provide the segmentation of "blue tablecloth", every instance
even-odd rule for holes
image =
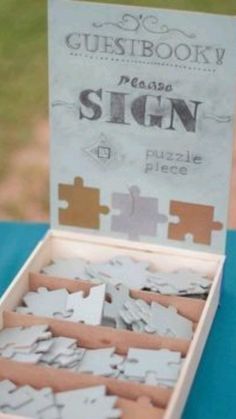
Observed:
[[[202,359],[182,419],[230,419],[236,418],[236,256],[236,231],[229,231],[227,238],[227,258],[222,293],[221,305],[218,311],[206,345]],[[6,289],[17,272],[31,252],[37,243],[43,236],[48,228],[47,224],[14,223],[0,222],[0,294]]]

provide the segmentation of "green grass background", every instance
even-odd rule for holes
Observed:
[[[47,0],[0,0],[0,127],[0,180],[6,175],[11,153],[31,142],[33,125],[39,120],[47,117],[47,12]],[[166,8],[182,9],[227,14],[236,14],[236,0],[146,0],[124,0],[117,3],[126,4],[132,4]],[[113,4],[118,1],[108,1]]]

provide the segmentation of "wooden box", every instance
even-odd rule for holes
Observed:
[[[0,359],[0,379],[8,378],[19,384],[29,384],[39,387],[50,385],[56,390],[89,386],[100,383],[106,384],[109,393],[119,396],[117,404],[123,411],[123,419],[147,417],[153,418],[177,419],[181,416],[219,301],[225,257],[224,253],[227,219],[230,171],[232,156],[232,130],[236,60],[234,49],[236,26],[234,18],[219,16],[134,7],[103,5],[66,0],[49,0],[50,108],[51,134],[51,230],[37,247],[0,300],[0,328],[47,322],[55,334],[78,338],[85,347],[94,348],[114,345],[119,353],[124,354],[130,346],[145,348],[166,348],[179,350],[186,358],[174,391],[99,377],[84,377],[74,373],[53,370],[46,374],[43,368]],[[194,335],[191,342],[172,338],[163,338],[98,326],[88,326],[15,313],[14,309],[28,290],[43,285],[51,289],[63,287],[71,291],[81,289],[88,291],[90,285],[66,279],[44,277],[39,274],[41,268],[57,258],[81,257],[93,261],[105,261],[116,255],[128,255],[139,261],[149,261],[154,269],[169,272],[184,268],[198,271],[212,280],[212,285],[206,301],[184,297],[166,296],[135,290],[130,282],[132,296],[175,306],[179,312],[194,321]],[[142,405],[138,399],[143,395],[150,399],[153,406]]]

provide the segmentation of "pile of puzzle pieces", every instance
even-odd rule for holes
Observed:
[[[75,292],[70,294],[66,289],[58,289],[49,291],[47,288],[40,288],[36,291],[29,291],[23,298],[23,305],[16,308],[17,313],[31,314],[38,316],[51,317],[76,322],[82,322],[92,325],[101,325],[136,331],[137,332],[144,332],[163,336],[191,340],[193,333],[193,325],[192,321],[184,317],[177,312],[176,308],[171,306],[167,308],[156,302],[149,304],[143,300],[130,297],[129,290],[125,285],[119,285],[104,284],[91,287],[89,295],[85,297],[82,291]]]
[[[182,366],[183,360],[180,352],[172,351],[166,349],[154,350],[133,348],[129,348],[128,352],[126,356],[122,356],[115,353],[115,347],[104,348],[100,349],[87,349],[79,347],[77,340],[65,337],[53,337],[47,325],[41,325],[39,326],[7,328],[0,331],[0,356],[16,361],[68,369],[78,373],[85,373],[106,376],[131,381],[136,381],[141,383],[166,387],[173,387],[177,380]]]
[[[50,388],[35,389],[28,385],[18,387],[12,382],[8,380],[0,381],[0,412],[39,419],[115,419],[120,418],[121,414],[120,410],[114,407],[117,400],[117,396],[107,396],[105,387],[101,386],[79,389],[56,393]]]
[[[47,275],[71,279],[92,280],[99,282],[108,283],[115,286],[121,284],[134,289],[144,289],[154,291],[161,294],[170,295],[195,296],[207,295],[211,285],[211,281],[205,276],[195,271],[188,269],[182,269],[172,272],[153,272],[152,268],[150,263],[145,261],[137,261],[128,256],[117,256],[108,261],[100,263],[93,263],[80,258],[62,259],[58,259],[49,265],[43,268],[41,272]]]

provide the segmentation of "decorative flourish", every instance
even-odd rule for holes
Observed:
[[[93,23],[93,26],[97,28],[100,28],[104,26],[109,25],[114,26],[120,29],[128,31],[137,31],[139,28],[141,24],[140,19],[141,16],[139,16],[139,18],[127,13],[125,13],[120,21],[116,22],[109,22],[97,23]]]
[[[62,100],[58,100],[52,103],[52,107],[55,107],[64,106],[69,109],[74,110],[76,109],[76,104],[74,103],[67,102]]]
[[[107,21],[102,23],[94,22],[93,26],[97,28],[101,28],[105,26],[110,25],[126,31],[137,32],[141,27],[148,32],[158,34],[164,34],[172,32],[176,32],[188,38],[194,39],[197,36],[194,34],[189,34],[182,30],[177,28],[170,28],[166,25],[159,25],[159,20],[156,16],[152,15],[144,16],[143,15],[135,16],[128,13],[124,13],[122,17],[118,22],[111,22]]]
[[[210,119],[214,120],[219,123],[228,123],[232,121],[232,116],[228,115],[218,115],[210,114],[206,114],[205,116],[204,114],[204,119]]]

